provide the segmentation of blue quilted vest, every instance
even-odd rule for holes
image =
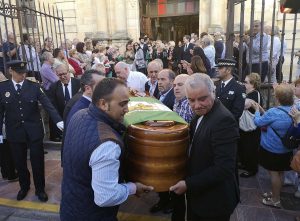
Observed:
[[[69,123],[64,145],[63,165],[62,198],[61,202],[60,215],[62,221],[115,221],[117,220],[116,216],[118,211],[118,206],[110,207],[99,207],[94,202],[94,193],[91,184],[92,176],[92,172],[89,166],[90,157],[93,152],[100,144],[110,140],[119,144],[122,149],[123,145],[121,135],[124,130],[124,126],[111,119],[108,115],[101,111],[94,105],[90,104],[89,108],[78,111]]]

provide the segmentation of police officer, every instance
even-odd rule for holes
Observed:
[[[61,130],[63,129],[63,123],[61,118],[47,97],[42,90],[39,84],[25,79],[26,74],[28,71],[26,68],[26,62],[17,60],[13,60],[7,63],[7,69],[13,79],[1,82],[0,83],[0,142],[2,142],[3,138],[2,128],[4,116],[5,116],[6,133],[7,139],[11,145],[12,155],[14,159],[15,165],[19,175],[19,183],[21,188],[17,195],[17,200],[21,200],[25,198],[30,187],[30,174],[27,165],[27,147],[30,151],[30,158],[32,169],[35,188],[35,193],[40,201],[44,202],[48,200],[48,196],[45,192],[45,176],[44,161],[43,138],[44,134],[43,125],[39,109],[38,102],[40,102],[45,109],[56,123]]]
[[[218,59],[218,64],[216,65],[219,75],[220,81],[216,88],[216,95],[217,97],[222,103],[234,116],[237,122],[239,122],[239,119],[243,112],[244,108],[246,95],[245,91],[245,87],[237,82],[234,78],[232,74],[234,69],[235,69],[236,62],[235,60],[227,59]]]

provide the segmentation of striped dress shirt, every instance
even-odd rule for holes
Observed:
[[[136,185],[133,183],[119,183],[119,171],[120,163],[119,158],[121,154],[121,149],[119,145],[112,141],[108,141],[103,143],[96,148],[91,155],[90,159],[89,164],[92,170],[92,180],[91,184],[94,192],[94,200],[95,204],[101,207],[108,207],[118,205],[124,202],[128,197],[128,196],[136,193]]]

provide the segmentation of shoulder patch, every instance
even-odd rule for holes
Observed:
[[[34,83],[39,83],[39,81],[38,81],[33,77],[26,77],[27,80]]]

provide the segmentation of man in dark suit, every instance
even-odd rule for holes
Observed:
[[[65,106],[67,103],[72,97],[74,95],[79,91],[80,87],[80,82],[78,79],[72,78],[71,79],[70,74],[66,65],[63,64],[56,66],[55,71],[60,80],[56,82],[51,85],[49,89],[48,94],[49,98],[54,106],[57,110],[61,117],[63,117],[63,113],[65,108]],[[50,139],[55,141],[59,141],[61,140],[57,140],[62,137],[61,131],[60,133],[55,126],[49,122],[50,132]]]
[[[239,129],[233,116],[217,98],[215,100],[214,85],[209,76],[202,74],[194,74],[186,80],[186,94],[192,109],[196,115],[190,125],[190,129],[191,145],[188,153],[187,172],[187,177],[171,187],[169,191],[173,191],[179,195],[186,193],[187,199],[187,216],[189,221],[229,221],[232,214],[239,201],[239,190],[235,174],[236,159],[237,141],[239,137]]]
[[[26,62],[14,60],[7,63],[9,72],[12,76],[12,80],[8,80],[0,83],[0,142],[3,137],[2,128],[4,116],[5,116],[5,120],[7,140],[10,142],[12,153],[17,171],[19,175],[19,181],[21,189],[18,193],[17,200],[21,200],[25,198],[30,187],[30,174],[27,165],[27,148],[30,148],[30,159],[32,168],[34,184],[36,189],[35,193],[38,197],[39,200],[44,202],[48,200],[48,196],[45,192],[45,176],[43,143],[44,131],[38,104],[40,102],[44,108],[49,114],[59,129],[63,130],[63,123],[61,118],[47,97],[42,90],[39,84],[25,79],[26,74],[28,71],[26,68],[27,63]]]
[[[173,110],[174,103],[175,101],[175,97],[173,87],[173,83],[175,79],[175,74],[172,70],[168,69],[162,69],[158,74],[158,87],[160,94],[159,100],[165,105],[172,110]],[[172,207],[171,197],[169,193],[170,192],[160,192],[159,195],[159,201],[150,208],[150,212],[153,213],[163,210],[164,213],[171,213],[173,209]]]
[[[82,76],[80,80],[81,90],[81,91],[76,94],[67,104],[64,110],[63,117],[65,128],[63,132],[63,136],[61,150],[61,159],[63,159],[64,140],[68,125],[73,115],[80,110],[87,108],[90,105],[93,92],[98,82],[105,78],[105,74],[101,72],[94,70],[87,70]]]
[[[141,44],[139,44],[141,48],[143,51],[144,55],[144,59],[146,59],[146,56],[149,49],[147,43],[144,41],[148,39],[147,38],[141,37],[139,39],[140,43]]]
[[[236,62],[235,60],[227,59],[219,59],[217,64],[216,66],[218,70],[218,76],[221,80],[219,84],[217,85],[216,90],[216,96],[222,103],[233,115],[237,122],[239,122],[239,118],[240,118],[243,112],[244,108],[246,95],[245,90],[246,90],[244,86],[238,83],[234,78],[232,74],[235,67]]]
[[[158,75],[158,89],[160,94],[159,99],[162,103],[172,110],[173,110],[174,103],[175,101],[175,97],[173,87],[173,83],[175,79],[176,75],[175,74],[172,70],[168,69],[164,69],[160,71]]]
[[[189,64],[191,61],[192,55],[191,53],[191,49],[192,51],[195,45],[192,43],[190,43],[191,38],[190,35],[185,35],[183,38],[184,45],[181,48],[181,60],[184,60],[188,62]]]
[[[145,92],[149,94],[149,95],[154,97],[158,99],[159,97],[158,82],[157,77],[158,79],[158,73],[162,70],[162,66],[155,60],[149,63],[147,67],[148,76],[149,80],[145,83]]]

